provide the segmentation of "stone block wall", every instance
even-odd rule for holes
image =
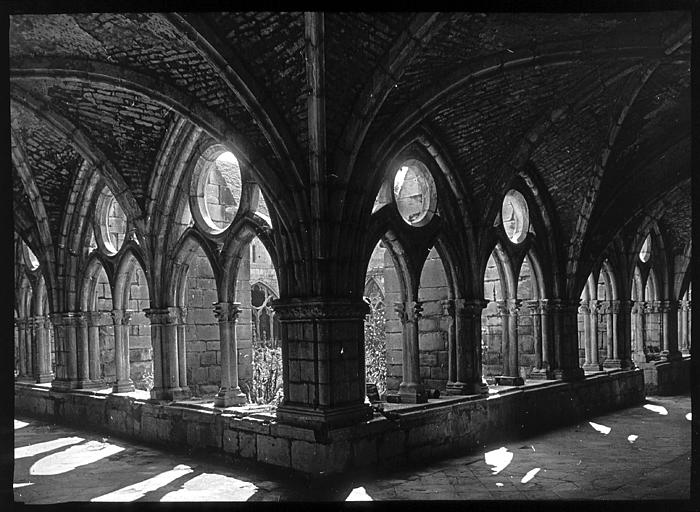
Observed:
[[[387,355],[387,391],[397,392],[402,379],[403,372],[402,363],[402,350],[403,345],[402,330],[402,326],[394,307],[394,303],[402,301],[399,279],[392,259],[388,251],[385,250],[383,259],[384,269],[385,304],[385,314],[386,322],[385,326]]]
[[[150,302],[146,277],[138,264],[132,275],[132,281],[129,288],[129,299],[126,306],[132,313],[129,329],[129,347],[130,375],[137,389],[149,389],[153,368],[150,322],[142,311],[150,307]]]
[[[101,312],[97,321],[98,325],[98,333],[100,356],[101,375],[103,380],[110,385],[116,382],[115,349],[114,323],[110,313],[106,312]]]
[[[202,250],[198,249],[190,264],[187,276],[187,298],[186,303],[187,311],[185,331],[186,339],[186,354],[187,376],[188,385],[195,396],[206,396],[217,392],[221,382],[219,324],[214,314],[213,305],[218,300],[215,280],[209,263]]]
[[[239,265],[236,286],[236,301],[241,303],[241,307],[242,311],[238,319],[236,330],[238,353],[238,363],[239,381],[241,388],[244,392],[249,392],[246,388],[250,386],[253,378],[252,314],[251,309],[251,265],[250,254],[253,248],[249,247],[244,253]],[[257,238],[252,241],[257,241]]]
[[[443,314],[442,301],[449,298],[447,280],[443,264],[435,248],[432,248],[422,270],[418,298],[423,307],[422,315],[418,323],[419,331],[419,351],[420,375],[423,383],[426,388],[444,390],[448,379],[448,320]]]

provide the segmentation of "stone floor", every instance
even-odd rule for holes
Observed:
[[[648,397],[646,404],[615,412],[528,439],[487,446],[481,451],[416,466],[390,470],[385,468],[321,481],[310,481],[275,470],[191,454],[166,452],[128,441],[21,417],[15,417],[15,451],[14,496],[16,501],[37,504],[77,501],[227,501],[334,500],[528,500],[591,499],[614,500],[688,499],[690,490],[690,396]]]

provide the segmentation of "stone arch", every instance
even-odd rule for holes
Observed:
[[[184,286],[182,281],[186,279],[188,267],[196,251],[202,250],[213,273],[214,279],[219,273],[218,258],[213,253],[210,246],[200,233],[193,228],[189,228],[181,238],[174,250],[168,274],[169,278],[166,299],[166,304],[176,306],[184,307],[183,301],[182,288]]]

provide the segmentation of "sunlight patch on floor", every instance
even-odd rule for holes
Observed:
[[[14,453],[15,459],[30,457],[35,455],[82,442],[85,438],[77,437],[66,437],[26,446],[15,448]]]
[[[666,408],[662,406],[655,405],[649,404],[645,404],[643,407],[648,410],[655,412],[661,415],[668,415],[668,412]]]
[[[16,430],[27,426],[30,423],[14,419],[14,430]]]
[[[345,500],[346,501],[373,501],[373,499],[369,496],[364,487],[359,487],[353,489]]]
[[[497,474],[510,464],[513,458],[514,454],[504,447],[487,452],[484,455],[485,463],[492,466],[492,474]]]
[[[175,480],[183,476],[193,472],[192,467],[185,465],[179,465],[170,470],[162,473],[154,477],[92,499],[91,502],[130,502],[142,498],[146,493],[154,491],[169,484]]]
[[[30,482],[25,482],[27,483],[13,483],[13,489],[29,486],[34,484]]]
[[[685,417],[688,421],[692,421],[692,413],[687,413],[685,416]]]
[[[217,501],[246,501],[257,492],[258,487],[250,482],[222,475],[208,473],[204,473],[193,478],[184,484],[181,489],[169,493],[161,498],[160,502],[173,502],[190,501],[194,502]]]
[[[629,435],[627,438],[627,439],[630,443],[634,443],[638,438],[638,436],[636,435]]]
[[[542,469],[540,468],[534,468],[526,473],[526,475],[521,479],[521,483],[526,483],[533,479],[536,474]]]
[[[124,448],[108,443],[103,443],[95,441],[91,441],[77,446],[73,446],[61,452],[49,455],[34,463],[30,469],[30,475],[53,475],[62,474],[73,470],[78,467],[90,464],[120,452],[124,450]]]
[[[611,432],[611,428],[607,426],[599,424],[593,422],[589,422],[590,426],[594,428],[597,431],[605,435],[607,435]]]

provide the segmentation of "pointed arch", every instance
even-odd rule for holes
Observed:
[[[113,299],[114,309],[122,310],[126,310],[129,302],[130,285],[132,280],[132,276],[138,266],[145,276],[148,295],[151,296],[151,280],[149,277],[151,273],[148,265],[138,246],[134,242],[129,242],[116,265],[114,280],[114,286]]]
[[[217,256],[213,253],[210,243],[194,228],[188,228],[185,232],[176,246],[164,278],[164,305],[171,306],[185,306],[184,291],[187,285],[187,271],[194,255],[200,248],[205,256],[217,283],[221,274]]]

